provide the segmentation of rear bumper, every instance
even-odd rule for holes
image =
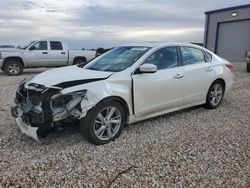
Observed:
[[[11,111],[12,115],[15,119],[18,126],[23,133],[33,138],[34,140],[39,141],[39,139],[37,133],[38,127],[33,127],[28,123],[23,121],[22,118],[23,113],[21,109],[17,106],[13,107],[12,106]]]

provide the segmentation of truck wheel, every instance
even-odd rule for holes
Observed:
[[[77,57],[79,58],[75,58],[73,62],[73,65],[81,64],[85,65],[87,62],[86,58],[82,57]]]
[[[82,118],[80,122],[80,128],[83,134],[88,141],[96,145],[100,145],[105,144],[113,140],[118,137],[119,137],[125,124],[125,112],[123,107],[119,102],[113,101],[108,101],[106,102],[102,102],[96,105],[96,107],[91,110],[87,113],[86,117]]]
[[[250,74],[250,63],[247,63],[247,72],[249,72]]]
[[[12,76],[17,76],[22,74],[23,70],[23,66],[21,62],[17,60],[13,59],[12,60],[8,60],[4,65],[3,70],[7,75]]]

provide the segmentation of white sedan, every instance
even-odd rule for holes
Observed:
[[[80,129],[88,141],[97,145],[107,143],[115,139],[120,135],[125,124],[132,123],[189,107],[204,104],[208,108],[213,109],[219,106],[225,93],[229,91],[233,83],[232,68],[232,64],[216,55],[204,48],[195,45],[183,43],[163,43],[159,44],[146,44],[126,45],[118,47],[95,59],[84,67],[80,65],[61,68],[50,70],[42,73],[25,82],[21,82],[18,87],[16,92],[15,105],[12,109],[12,115],[15,117],[16,121],[22,132],[37,140],[47,135],[54,127],[63,126],[66,121],[80,120]]]

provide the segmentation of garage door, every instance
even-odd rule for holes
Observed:
[[[217,45],[217,49],[216,51],[218,55],[230,61],[245,61],[244,56],[245,58],[245,51],[250,48],[250,20],[246,20],[242,21],[237,21],[233,22],[221,23],[219,25]]]

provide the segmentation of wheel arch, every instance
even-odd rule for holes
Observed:
[[[24,62],[22,58],[18,56],[10,56],[12,57],[8,57],[4,59],[3,66],[10,60],[16,60],[20,62],[23,66],[24,68],[25,66]]]
[[[74,56],[73,63],[74,64],[76,63],[74,62],[78,59],[82,59],[86,61],[87,63],[87,58],[84,56],[76,56],[75,58]]]
[[[110,101],[114,101],[118,102],[122,105],[125,112],[126,118],[126,123],[127,125],[130,113],[129,107],[127,103],[122,97],[118,96],[109,96],[105,98],[98,102],[98,104],[103,103]]]
[[[226,89],[226,83],[224,79],[222,78],[217,78],[210,84],[210,88],[215,82],[221,82],[223,85],[224,92]]]

